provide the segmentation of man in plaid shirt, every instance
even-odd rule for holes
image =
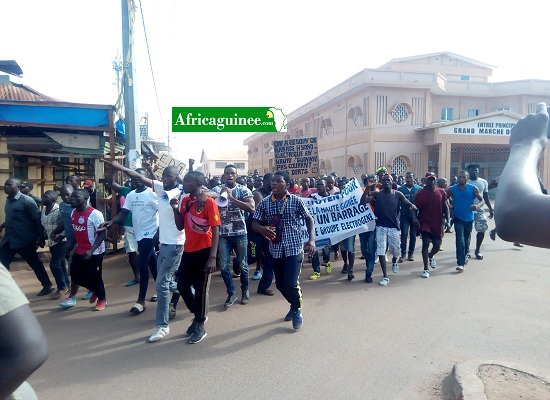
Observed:
[[[290,194],[287,189],[290,182],[288,173],[281,171],[276,171],[272,179],[272,195],[261,200],[257,206],[253,218],[252,229],[269,241],[269,252],[266,256],[270,258],[276,280],[276,287],[290,304],[290,310],[285,317],[285,321],[293,321],[293,328],[298,330],[302,326],[303,320],[301,311],[302,303],[302,295],[299,283],[299,277],[301,270],[303,255],[303,242],[301,238],[301,220],[305,220],[309,236],[306,247],[310,256],[315,255],[315,240],[314,221],[302,200],[298,196]],[[260,225],[259,221],[267,222],[267,226]]]

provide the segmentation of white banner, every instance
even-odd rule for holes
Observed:
[[[370,206],[363,206],[359,204],[363,192],[356,179],[351,179],[344,189],[342,193],[318,199],[308,198],[303,198],[304,201],[314,219],[316,239],[318,243],[326,243],[329,238],[331,243],[335,244],[353,235],[368,231],[375,230],[375,217]],[[302,237],[304,241],[308,240],[307,229],[304,222],[302,229]]]

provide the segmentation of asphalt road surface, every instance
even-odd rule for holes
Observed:
[[[170,324],[171,334],[159,342],[151,344],[146,342],[154,327],[155,303],[147,302],[147,311],[134,317],[128,312],[137,297],[138,288],[123,286],[132,276],[124,254],[105,257],[104,272],[108,303],[106,310],[94,312],[87,301],[79,300],[74,308],[62,311],[55,301],[34,296],[41,289],[31,270],[14,268],[13,275],[27,296],[48,337],[50,352],[49,360],[28,379],[42,400],[57,400],[61,398],[100,399],[449,399],[449,375],[454,364],[471,359],[495,359],[521,363],[545,370],[550,369],[550,279],[549,250],[529,247],[518,248],[497,238],[495,243],[487,237],[482,248],[485,260],[471,260],[464,273],[455,272],[454,233],[444,236],[443,251],[436,256],[438,266],[427,280],[421,278],[420,242],[413,262],[404,261],[398,274],[389,273],[390,283],[386,288],[376,284],[381,278],[380,265],[375,265],[374,284],[364,283],[364,260],[356,260],[356,279],[350,283],[341,273],[342,261],[332,262],[333,273],[310,282],[311,264],[305,263],[301,278],[304,300],[302,329],[294,331],[290,322],[283,321],[289,305],[278,292],[272,297],[256,294],[257,282],[250,280],[252,301],[247,305],[236,304],[224,312],[225,288],[219,272],[214,275],[211,286],[209,320],[206,324],[208,335],[200,344],[188,344],[184,334],[193,317],[180,302],[176,319]]]

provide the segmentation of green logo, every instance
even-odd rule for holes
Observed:
[[[286,132],[287,116],[283,113],[281,109],[273,107],[172,107],[172,132]]]

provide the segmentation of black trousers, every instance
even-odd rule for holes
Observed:
[[[95,293],[98,299],[105,300],[106,298],[104,283],[102,277],[102,263],[104,254],[96,255],[92,255],[89,260],[84,260],[83,255],[77,254],[76,253],[72,256],[71,269],[71,281],[80,286],[82,286]]]
[[[32,269],[43,287],[47,288],[52,286],[52,283],[43,264],[40,260],[37,253],[35,244],[30,244],[24,247],[16,249],[10,249],[9,243],[5,243],[0,249],[0,262],[9,270],[15,254],[19,254],[28,264]]]
[[[187,307],[195,316],[195,322],[204,322],[208,311],[209,303],[209,289],[211,278],[211,274],[205,273],[205,266],[210,254],[210,247],[193,252],[183,252],[182,258],[178,272],[178,290],[184,301]],[[194,295],[191,286],[195,290]]]

